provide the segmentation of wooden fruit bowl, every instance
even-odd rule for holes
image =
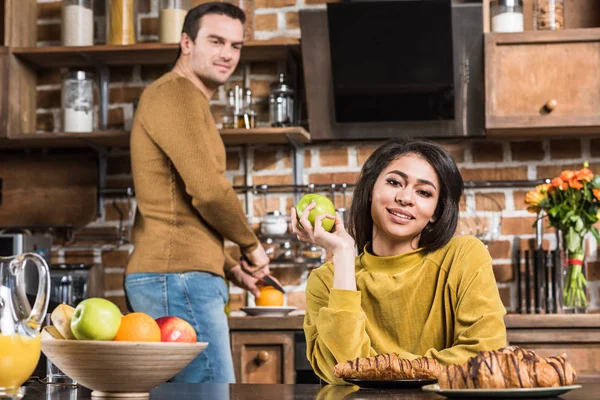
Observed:
[[[48,338],[43,338],[41,342],[42,351],[51,361],[67,375],[83,386],[93,390],[93,396],[147,397],[149,390],[165,382],[179,372],[207,347],[207,342],[190,343],[158,342],[127,342],[71,340]]]

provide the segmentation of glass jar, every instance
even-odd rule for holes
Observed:
[[[159,15],[159,41],[162,43],[179,43],[185,18],[190,7],[190,0],[160,0]]]
[[[62,42],[63,46],[92,46],[94,43],[94,27],[93,0],[62,0]]]
[[[271,125],[275,127],[293,126],[294,122],[294,99],[295,91],[286,81],[285,74],[281,73],[279,76],[279,81],[270,85],[270,94],[269,98],[270,108],[270,115]]]
[[[564,29],[564,0],[534,0],[533,5],[533,24],[534,30],[559,30]]]
[[[62,92],[63,130],[66,132],[89,132],[93,131],[94,99],[94,81],[92,73],[85,71],[70,71],[64,77],[62,83]]]
[[[524,30],[523,15],[523,4],[522,0],[493,0],[490,6],[491,24],[491,28],[492,32],[521,32]]]
[[[136,44],[137,23],[138,19],[137,15],[138,13],[137,0],[106,0],[106,44],[121,45]]]

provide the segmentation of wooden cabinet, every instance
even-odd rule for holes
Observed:
[[[551,32],[485,33],[485,42],[486,129],[488,136],[501,136],[549,134],[583,134],[600,132],[600,29],[577,29]]]
[[[600,315],[596,314],[591,315],[587,314],[573,315],[556,314],[552,315],[506,315],[505,320],[507,328],[507,337],[510,345],[515,345],[533,351],[544,357],[566,354],[568,359],[576,370],[578,375],[577,382],[582,383],[596,381],[600,378]]]
[[[293,333],[281,332],[232,332],[231,337],[232,352],[237,383],[269,384],[293,384],[295,379],[294,366],[294,342]]]

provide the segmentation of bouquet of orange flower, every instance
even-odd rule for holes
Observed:
[[[585,235],[590,231],[600,244],[600,234],[594,224],[600,220],[600,175],[595,175],[588,167],[587,161],[579,171],[565,170],[549,184],[538,185],[535,189],[528,192],[525,199],[529,211],[539,213],[542,209],[546,212],[550,225],[563,233],[563,249],[568,250],[567,267],[567,274],[563,291],[563,305],[567,307],[576,307],[587,306],[586,288],[587,282],[583,274],[582,269],[584,254],[583,247]]]

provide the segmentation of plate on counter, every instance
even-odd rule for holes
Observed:
[[[360,388],[369,389],[396,388],[403,388],[407,389],[412,388],[420,388],[427,385],[437,382],[437,379],[415,379],[393,380],[381,380],[359,379],[343,379],[348,383],[359,386]]]
[[[432,392],[450,398],[483,398],[487,399],[492,398],[520,398],[553,397],[561,395],[575,389],[581,388],[581,385],[575,385],[555,387],[520,388],[486,389],[488,388],[476,389],[441,389],[438,384],[432,384],[421,387],[423,391]]]
[[[249,306],[245,307],[241,307],[241,310],[245,312],[247,315],[254,316],[265,316],[280,317],[285,316],[291,312],[297,309],[297,307],[289,306],[283,306],[279,307],[275,306]]]

